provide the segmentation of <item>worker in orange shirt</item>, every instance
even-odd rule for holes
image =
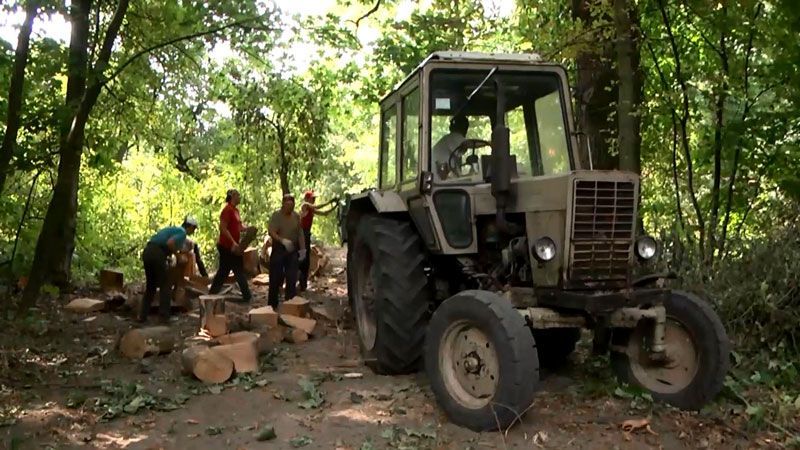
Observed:
[[[306,245],[309,250],[309,256],[299,263],[299,292],[304,292],[307,288],[308,277],[310,266],[310,258],[311,230],[315,214],[322,216],[328,216],[335,208],[337,199],[334,199],[322,205],[316,206],[315,201],[316,196],[312,190],[307,190],[304,195],[304,199],[300,211],[300,223]],[[323,208],[330,206],[327,210]]]

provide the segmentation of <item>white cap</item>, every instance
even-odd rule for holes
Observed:
[[[187,215],[184,220],[184,224],[193,226],[196,228],[198,227],[198,223],[196,219],[192,216],[191,215]]]

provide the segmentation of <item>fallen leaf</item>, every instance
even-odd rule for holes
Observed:
[[[658,434],[651,429],[649,419],[644,418],[642,419],[633,419],[627,420],[622,423],[621,427],[625,435],[625,440],[630,440],[630,433],[643,429],[646,432],[657,436]]]
[[[186,422],[187,424],[196,425],[200,422],[194,419],[187,419]]]

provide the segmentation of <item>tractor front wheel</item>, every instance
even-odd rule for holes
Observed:
[[[729,366],[730,343],[720,319],[707,302],[690,293],[674,291],[664,304],[666,311],[665,338],[666,353],[664,360],[652,360],[649,348],[652,324],[642,322],[634,329],[615,329],[612,340],[611,365],[619,379],[639,386],[651,392],[654,398],[683,409],[698,410],[710,401],[721,391]]]
[[[507,428],[531,406],[539,377],[539,364],[535,341],[523,318],[506,299],[487,291],[464,291],[444,301],[434,313],[428,328],[425,347],[425,361],[426,371],[438,403],[453,423],[478,431]]]

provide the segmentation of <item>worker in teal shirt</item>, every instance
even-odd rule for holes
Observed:
[[[171,292],[169,288],[168,261],[169,256],[182,250],[184,246],[187,236],[193,234],[197,227],[197,222],[192,216],[187,216],[181,227],[167,227],[157,232],[148,242],[142,254],[142,258],[146,279],[146,288],[138,318],[140,322],[146,321],[149,314],[151,304],[155,295],[156,288],[160,290],[159,301],[159,315],[162,322],[169,322]]]

